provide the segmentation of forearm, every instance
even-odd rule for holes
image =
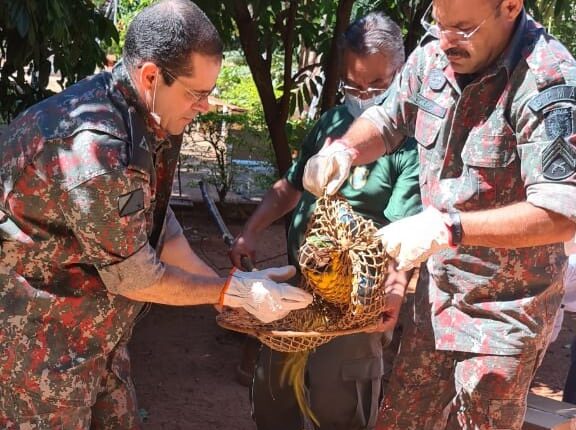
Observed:
[[[181,306],[208,304],[217,304],[219,301],[220,293],[224,286],[226,279],[210,274],[205,274],[191,273],[178,267],[170,265],[165,265],[165,270],[161,278],[153,284],[145,288],[133,289],[128,289],[119,293],[132,300],[145,302],[149,302],[168,305]]]
[[[528,202],[523,202],[501,208],[475,212],[462,212],[460,215],[463,232],[462,245],[504,248],[518,248],[536,246],[567,241],[574,237],[576,226],[573,222],[561,215],[532,205]]]
[[[274,222],[294,209],[301,196],[301,192],[295,188],[283,177],[275,183],[272,187],[265,195],[261,203],[246,223],[243,230],[252,234],[259,233],[268,227]]]
[[[383,106],[374,106],[365,111],[352,125],[344,137],[348,144],[356,149],[358,153],[353,162],[354,165],[358,165],[370,163],[384,154],[390,154],[402,145],[407,134],[403,127],[399,125],[398,121],[405,123],[404,116],[398,113],[393,121],[389,113]]]
[[[367,164],[377,159],[387,151],[383,139],[382,135],[376,126],[370,121],[362,118],[358,118],[343,136],[347,146],[354,148],[357,152],[352,165],[358,165]]]
[[[198,257],[193,251],[184,235],[183,234],[176,236],[164,244],[160,260],[168,265],[174,266],[191,273],[201,273],[207,276],[217,276],[216,272],[207,264]]]

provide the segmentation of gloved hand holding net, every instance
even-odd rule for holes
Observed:
[[[306,351],[325,343],[337,336],[359,332],[380,321],[385,304],[384,283],[386,278],[388,258],[381,240],[374,235],[377,229],[371,220],[365,219],[353,211],[347,201],[337,196],[325,195],[318,200],[299,253],[299,262],[302,275],[299,284],[300,288],[312,294],[314,302],[306,308],[293,310],[283,318],[269,323],[263,323],[245,312],[229,309],[220,314],[217,319],[218,323],[226,328],[251,334],[273,349],[286,352]]]
[[[293,265],[283,267],[264,269],[259,271],[245,272],[234,269],[229,276],[228,280],[221,294],[220,304],[222,305],[244,309],[261,321],[267,323],[284,317],[292,310],[304,308],[312,302],[312,296],[305,291],[285,283],[276,282],[289,279],[295,275],[296,270]]]

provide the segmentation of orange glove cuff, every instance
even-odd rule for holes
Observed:
[[[225,284],[220,293],[218,304],[223,307],[223,305],[225,294],[230,285],[232,276],[238,268],[234,267],[233,267],[230,272]]]

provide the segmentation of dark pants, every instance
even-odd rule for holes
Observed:
[[[564,389],[563,396],[563,401],[571,403],[576,404],[576,336],[574,336],[571,346],[571,364],[567,376]]]
[[[310,354],[307,365],[306,380],[311,410],[319,422],[321,430],[369,430],[374,428],[382,392],[383,360],[383,345],[389,337],[380,333],[351,335],[339,337],[320,347]],[[290,385],[280,386],[280,375],[288,354],[278,352],[263,346],[257,361],[251,393],[253,415],[258,430],[301,430],[304,425],[304,420],[294,395],[293,389]]]

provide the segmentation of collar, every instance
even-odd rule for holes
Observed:
[[[157,147],[164,141],[168,141],[168,133],[159,126],[150,114],[148,109],[143,102],[134,85],[125,65],[121,59],[114,67],[112,70],[112,84],[113,88],[119,91],[125,99],[129,106],[133,106],[136,110],[145,120],[148,131],[152,137],[153,135],[158,143]]]

